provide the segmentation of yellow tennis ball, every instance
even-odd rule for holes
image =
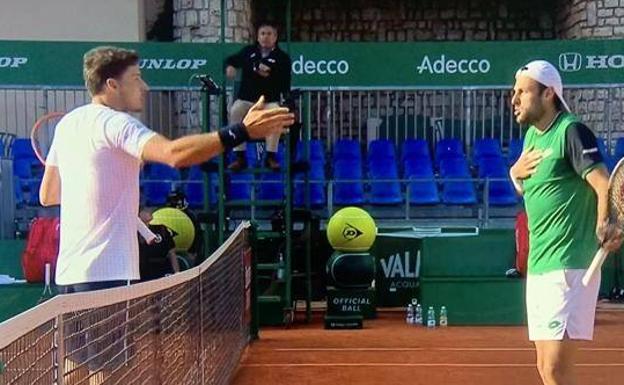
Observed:
[[[377,230],[374,220],[365,210],[357,207],[345,207],[334,214],[330,219],[327,226],[327,235],[330,245],[336,250],[358,252],[367,251],[375,241]]]
[[[195,237],[195,228],[193,223],[189,216],[179,209],[166,207],[167,208],[161,208],[153,212],[153,218],[150,222],[150,224],[163,225],[169,228],[173,233],[173,239],[176,246],[176,250],[181,251],[187,251],[192,244]]]

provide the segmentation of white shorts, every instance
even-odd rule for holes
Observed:
[[[600,274],[598,273],[586,288],[582,285],[581,281],[586,269],[568,269],[554,271],[542,274],[527,274],[526,299],[529,336],[530,341],[543,340],[563,340],[566,335],[569,339],[588,340],[593,340],[595,312],[600,282]]]

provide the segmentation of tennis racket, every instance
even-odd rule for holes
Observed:
[[[609,180],[608,197],[608,207],[609,223],[615,224],[621,228],[624,224],[624,158],[618,162],[610,176]],[[593,259],[588,269],[582,279],[582,284],[587,287],[596,273],[600,270],[609,252],[602,247],[602,244]]]
[[[31,145],[38,160],[45,166],[45,160],[49,151],[55,131],[57,125],[65,114],[61,112],[52,112],[43,116],[36,121],[31,131]],[[162,240],[160,236],[153,233],[141,219],[137,217],[137,230],[148,244],[158,243]]]

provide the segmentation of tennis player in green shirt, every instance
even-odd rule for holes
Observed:
[[[512,100],[513,111],[517,123],[527,127],[522,155],[509,171],[517,192],[523,195],[528,218],[529,236],[529,254],[526,295],[529,339],[535,343],[538,370],[544,385],[577,385],[574,367],[577,340],[591,340],[593,336],[595,310],[600,282],[599,275],[585,288],[580,282],[601,241],[608,251],[616,251],[622,243],[622,233],[607,222],[608,173],[597,145],[597,139],[590,129],[573,115],[563,97],[561,77],[554,66],[544,60],[535,60],[517,70]]]

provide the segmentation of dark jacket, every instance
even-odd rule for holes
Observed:
[[[264,94],[266,102],[279,102],[281,94],[285,95],[290,91],[291,81],[291,60],[289,56],[277,46],[271,51],[267,57],[262,58],[261,50],[259,44],[253,44],[245,47],[235,54],[226,58],[225,63],[226,66],[230,65],[238,69],[242,69],[242,77],[237,99],[253,102],[257,101],[260,96]],[[259,75],[256,70],[261,62],[271,68],[269,76],[265,78]]]

